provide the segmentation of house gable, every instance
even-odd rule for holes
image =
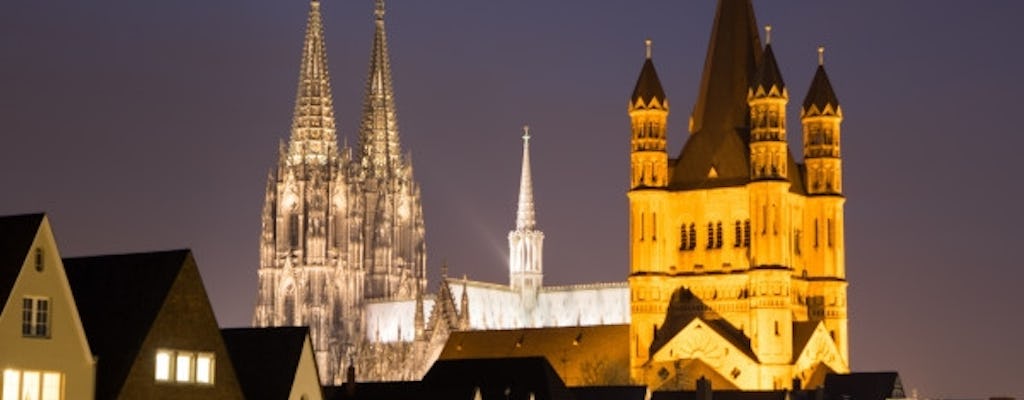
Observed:
[[[241,391],[193,257],[188,250],[65,259],[74,294],[79,303],[89,342],[98,356],[97,383],[97,398],[107,398],[206,398],[229,399],[242,398]],[[212,361],[212,384],[196,383],[199,358]],[[179,355],[192,365],[191,371],[183,382],[179,382],[173,367]],[[167,355],[165,380],[157,382],[157,351]]]
[[[0,217],[0,275],[1,287],[0,308],[0,369],[24,379],[25,372],[45,378],[58,379],[64,394],[74,394],[76,398],[91,399],[94,391],[95,364],[48,219],[44,214]],[[23,322],[25,317],[31,318],[28,325]],[[0,380],[0,390],[5,385]]]

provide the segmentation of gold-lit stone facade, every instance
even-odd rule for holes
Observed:
[[[650,50],[628,108],[632,123],[631,184],[629,192],[630,288],[631,293],[630,374],[633,381],[654,388],[692,388],[697,378],[707,376],[715,388],[753,390],[789,388],[797,378],[807,387],[820,386],[826,372],[849,372],[843,205],[840,147],[841,110],[821,62],[801,110],[804,164],[796,164],[787,145],[786,111],[789,95],[769,44],[762,48],[750,0],[720,0],[697,104],[691,117],[691,134],[678,158],[670,159],[666,151],[668,102],[651,61]]]

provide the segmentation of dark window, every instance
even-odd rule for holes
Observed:
[[[735,220],[735,240],[734,247],[738,248],[742,246],[743,236],[742,228],[740,220]]]
[[[697,234],[696,236],[695,224],[691,223],[689,227],[689,249],[692,250],[696,248]]]
[[[749,219],[748,219],[744,221],[743,246],[745,247],[749,247],[750,245],[751,228],[751,224]]]
[[[289,216],[288,231],[289,245],[293,248],[297,248],[299,245],[299,217],[296,213]]]
[[[49,307],[49,299],[36,297],[23,297],[22,333],[25,337],[49,337],[49,316],[50,312]]]
[[[689,243],[687,233],[687,227],[685,223],[680,226],[680,241],[679,250],[687,250]]]
[[[709,222],[707,225],[707,237],[708,239],[706,247],[707,249],[711,249],[714,248],[715,238],[715,234],[714,227],[713,223]]]
[[[40,272],[43,271],[44,267],[44,260],[43,253],[42,249],[36,249],[35,266],[36,270]]]

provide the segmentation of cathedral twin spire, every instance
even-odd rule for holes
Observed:
[[[362,119],[359,134],[359,140],[363,157],[364,167],[370,171],[370,175],[379,177],[393,173],[401,168],[402,162],[396,110],[388,51],[384,17],[386,9],[383,0],[375,0],[375,29]]]
[[[305,35],[291,135],[289,158],[293,164],[304,163],[325,163],[329,154],[333,153],[337,142],[333,102],[329,75],[324,33],[319,0],[312,0]]]

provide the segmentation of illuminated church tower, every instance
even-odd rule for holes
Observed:
[[[628,107],[632,128],[630,202],[630,288],[631,296],[630,359],[632,380],[656,388],[693,388],[698,377],[707,377],[716,389],[769,390],[789,387],[799,379],[805,388],[821,385],[826,373],[849,371],[843,229],[843,196],[841,184],[840,131],[842,113],[823,66],[819,49],[819,67],[801,109],[805,165],[795,163],[787,143],[786,111],[789,95],[769,40],[763,49],[750,0],[719,0],[698,96],[690,122],[690,135],[678,157],[669,159],[666,149],[667,98],[654,69],[650,47]]]
[[[253,320],[255,326],[308,325],[323,384],[340,383],[348,363],[366,342],[364,307],[368,300],[414,299],[425,287],[425,241],[419,189],[412,176],[412,164],[401,154],[384,27],[384,1],[376,2],[376,26],[362,123],[359,131],[360,155],[354,156],[351,148],[338,149],[333,104],[319,0],[312,0],[303,47],[297,96],[289,143],[281,146],[277,167],[269,173],[262,217],[258,295]]]

